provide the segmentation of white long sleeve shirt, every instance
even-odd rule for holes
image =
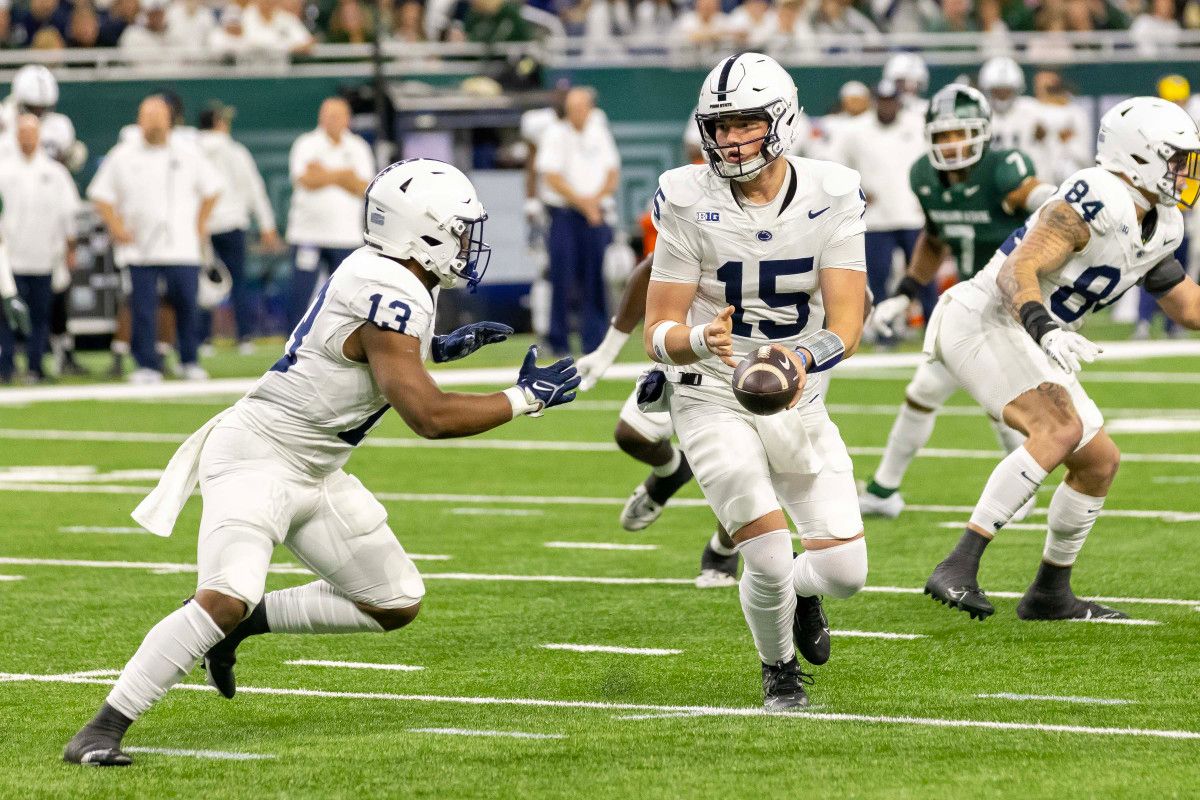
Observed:
[[[87,198],[112,205],[134,238],[134,243],[114,247],[114,257],[119,265],[197,265],[202,262],[198,228],[199,210],[204,200],[216,196],[220,190],[220,183],[215,170],[197,147],[172,135],[164,145],[152,146],[141,139],[119,143],[106,155],[87,190]]]
[[[321,128],[302,134],[294,143],[289,154],[289,171],[293,185],[286,237],[290,244],[338,248],[351,248],[362,246],[364,196],[353,194],[340,187],[332,185],[313,190],[302,187],[298,182],[310,163],[316,161],[328,170],[352,169],[365,183],[372,180],[376,172],[373,152],[364,139],[348,131],[335,143]]]
[[[67,168],[38,149],[31,158],[19,153],[0,162],[0,198],[3,202],[2,232],[13,273],[17,275],[48,275],[65,261],[67,241],[77,236],[76,218],[80,205],[80,196]]]
[[[867,231],[883,231],[921,228],[924,224],[924,215],[919,202],[910,187],[908,177],[911,165],[925,153],[923,118],[913,112],[902,110],[891,125],[882,125],[874,112],[862,113],[840,129],[838,149],[842,162],[861,174],[861,186],[868,198],[865,217]]]
[[[220,195],[209,219],[209,232],[215,234],[248,229],[252,212],[260,231],[276,230],[275,219],[263,179],[249,151],[227,133],[218,131],[204,131],[199,134],[199,147],[215,168],[221,183]]]

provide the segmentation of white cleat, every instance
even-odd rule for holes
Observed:
[[[1036,506],[1036,495],[1028,500],[1011,518],[1009,522],[1019,523],[1026,519],[1034,510]]]
[[[639,531],[646,528],[658,519],[664,508],[650,498],[644,485],[639,485],[627,501],[620,515],[620,524],[627,531]]]
[[[720,570],[714,569],[704,569],[695,579],[695,585],[697,589],[709,589],[734,587],[738,585],[738,581],[736,577]]]
[[[139,368],[130,373],[127,380],[130,384],[137,385],[152,385],[161,383],[163,379],[162,373],[152,369],[144,368]]]
[[[863,516],[880,516],[892,519],[898,518],[905,507],[905,501],[899,492],[895,492],[887,498],[881,498],[864,490],[859,496],[860,511]]]
[[[209,379],[209,374],[200,365],[194,364],[186,364],[181,367],[180,374],[181,378],[186,381],[204,381]]]

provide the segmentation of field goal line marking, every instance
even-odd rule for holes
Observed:
[[[445,580],[582,584],[615,585],[694,586],[694,578],[678,578],[599,576],[527,575],[471,573],[421,573],[424,580]],[[18,557],[0,557],[0,565],[27,566],[55,566],[106,569],[138,569],[166,572],[196,572],[196,564],[152,562],[49,559]],[[1083,599],[1104,603],[1121,603],[1195,607],[1200,607],[1200,600],[1189,599],[1089,596]],[[921,595],[923,588],[867,585],[860,591],[872,593],[910,594]],[[310,571],[301,567],[270,565],[270,573],[312,575]],[[989,596],[1011,599],[1020,599],[1024,592],[988,591]],[[1157,624],[1143,620],[1141,624]]]
[[[1200,740],[1200,731],[1105,727],[1056,724],[819,712],[768,713],[761,707],[676,706],[630,703],[609,703],[600,701],[398,694],[392,693],[330,691],[309,689],[238,686],[239,693],[277,696],[490,706],[509,706],[668,714],[721,717],[735,716],[785,718],[804,720],[949,728],[971,728],[992,730],[1073,733],[1085,735],[1143,737],[1176,740]],[[115,681],[109,679],[55,675],[0,673],[0,682],[35,682],[81,684],[112,686]],[[173,690],[213,692],[206,684],[176,684]]]
[[[277,757],[272,754],[265,754],[208,750],[185,749],[141,746],[122,747],[125,752],[132,753],[137,753],[216,760],[251,761],[273,759]]]

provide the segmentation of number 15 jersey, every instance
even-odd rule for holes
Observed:
[[[1030,216],[1025,226],[1013,232],[981,272],[967,284],[984,293],[992,302],[1001,303],[1000,290],[996,281],[1005,260],[1016,248],[1028,228],[1033,226],[1049,203],[1063,200],[1089,225],[1090,237],[1084,249],[1072,255],[1061,268],[1040,277],[1043,301],[1054,318],[1066,329],[1075,330],[1081,326],[1085,316],[1112,305],[1129,289],[1138,284],[1150,269],[1178,248],[1184,233],[1183,216],[1175,206],[1156,205],[1149,213],[1158,215],[1151,234],[1144,242],[1130,189],[1118,175],[1098,167],[1079,170],[1066,180],[1055,195]],[[956,293],[956,298],[970,306],[970,297]]]
[[[428,359],[432,342],[437,288],[432,294],[409,269],[365,246],[348,256],[318,293],[287,342],[284,354],[236,405],[237,413],[254,431],[273,444],[288,462],[315,476],[324,476],[342,467],[354,449],[390,408],[368,364],[351,361],[342,353],[345,340],[364,323],[419,338],[422,359]]]
[[[794,347],[803,336],[825,325],[818,273],[826,267],[864,271],[865,200],[857,172],[835,163],[788,156],[785,183],[771,203],[755,207],[736,199],[732,182],[715,176],[706,165],[685,166],[662,174],[651,211],[658,234],[651,280],[697,285],[697,291],[687,318],[690,325],[709,323],[724,307],[734,305],[732,332],[735,361],[768,342]],[[710,358],[684,368],[730,383],[733,370],[718,359]]]

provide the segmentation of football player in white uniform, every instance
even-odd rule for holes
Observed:
[[[127,665],[97,715],[66,746],[64,760],[87,765],[124,766],[132,761],[119,747],[126,729],[204,658],[208,681],[226,697],[234,696],[234,650],[243,639],[254,634],[384,632],[402,627],[415,619],[425,590],[421,577],[386,522],[386,510],[359,481],[341,469],[358,444],[392,406],[415,433],[428,438],[469,436],[573,399],[579,379],[569,357],[543,369],[536,366],[536,348],[530,349],[513,388],[485,395],[441,392],[423,362],[458,359],[489,343],[503,340],[512,329],[495,323],[476,323],[441,337],[432,334],[438,289],[480,280],[491,251],[481,238],[486,214],[469,179],[451,164],[416,158],[389,166],[368,186],[364,216],[364,246],[351,254],[322,288],[287,343],[284,355],[240,401],[194,434],[174,456],[158,486],[133,514],[150,531],[167,536],[198,479],[204,503],[198,545],[198,587],[193,599],[155,625]],[[272,550],[282,543],[319,577],[307,585],[263,593]]]
[[[933,598],[982,619],[995,611],[977,582],[980,557],[987,544],[1060,463],[1068,469],[1048,508],[1048,529],[1040,569],[1016,610],[1021,619],[1120,618],[1126,614],[1074,596],[1069,582],[1073,564],[1102,507],[1119,464],[1119,450],[1103,429],[1103,417],[1076,377],[1082,362],[1093,362],[1101,349],[1076,332],[1086,315],[1113,304],[1128,289],[1139,283],[1154,295],[1167,315],[1186,328],[1200,328],[1200,290],[1172,256],[1183,233],[1183,219],[1177,205],[1192,206],[1200,189],[1200,135],[1195,122],[1180,107],[1157,98],[1139,97],[1120,102],[1102,117],[1096,165],[1071,175],[1051,198],[1016,231],[977,276],[946,291],[930,321],[924,345],[929,357],[946,368],[986,411],[1027,435],[1027,440],[994,468],[958,545],[936,568],[924,588]]]
[[[987,98],[992,110],[991,128],[992,146],[1001,149],[1016,149],[1027,151],[1035,145],[1035,133],[1040,105],[1035,99],[1025,94],[1026,81],[1022,68],[1009,56],[996,56],[985,62],[978,73],[978,86]]]
[[[669,404],[673,425],[705,496],[742,555],[741,604],[760,657],[766,708],[773,711],[807,704],[796,649],[811,663],[822,664],[829,658],[829,633],[819,595],[848,598],[864,586],[868,564],[849,454],[819,395],[826,370],[857,348],[861,334],[865,299],[864,200],[857,172],[833,163],[788,156],[798,107],[795,83],[774,60],[756,52],[724,58],[703,81],[696,116],[709,164],[682,167],[662,174],[652,211],[659,234],[647,297],[644,340],[647,354],[667,368],[646,384],[643,400],[650,401],[656,384]],[[753,416],[743,409],[732,394],[731,373],[736,360],[769,342],[806,377],[790,409],[771,416]],[[794,558],[785,508],[804,540],[804,552]]]

